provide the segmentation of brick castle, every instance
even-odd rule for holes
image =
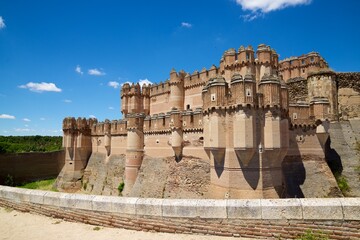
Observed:
[[[107,157],[118,154],[126,154],[124,181],[125,185],[124,194],[129,193],[136,180],[144,155],[159,157],[174,156],[174,161],[181,162],[184,155],[208,160],[210,164],[211,198],[276,198],[283,197],[284,189],[290,187],[283,181],[282,162],[294,156],[313,156],[325,160],[325,145],[328,140],[329,121],[336,121],[340,118],[338,73],[330,70],[325,60],[316,52],[279,61],[277,51],[261,43],[255,51],[251,46],[228,50],[224,52],[219,65],[190,74],[183,71],[178,72],[173,69],[168,80],[153,85],[123,84],[121,91],[121,111],[124,119],[100,122],[95,119],[65,118],[63,122],[64,140],[63,144],[66,150],[65,165],[58,178],[57,185],[62,190],[78,188],[88,161],[93,152],[105,153]]]

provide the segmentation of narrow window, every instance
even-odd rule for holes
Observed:
[[[211,94],[211,101],[216,101],[216,94]]]
[[[246,89],[246,95],[247,97],[251,97],[252,93],[251,95],[251,89],[247,88],[249,89]]]
[[[297,113],[293,113],[293,119],[297,119]]]
[[[314,57],[311,57],[310,60],[312,62],[314,62]]]
[[[186,109],[189,110],[190,108],[190,104],[187,104]]]

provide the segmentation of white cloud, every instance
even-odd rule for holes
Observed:
[[[182,22],[181,25],[181,27],[187,28],[191,28],[192,26],[192,24],[187,22]]]
[[[120,85],[118,82],[114,81],[110,81],[109,83],[108,81],[108,86],[115,88],[115,89],[119,87]]]
[[[20,88],[29,89],[29,90],[34,92],[38,92],[40,93],[45,91],[52,92],[60,92],[63,90],[59,88],[53,83],[45,83],[47,82],[36,83],[30,82],[25,85],[22,85],[18,87]]]
[[[313,1],[311,0],[236,0],[236,3],[241,6],[244,11],[251,11],[251,13],[240,16],[245,20],[243,21],[251,21],[264,16],[264,14],[272,11],[279,10],[292,6],[302,5],[309,4]]]
[[[72,103],[72,100],[66,99],[64,100],[63,101],[63,102],[68,103]]]
[[[10,115],[6,114],[0,114],[0,119],[15,119],[15,116]]]
[[[141,87],[144,83],[148,85],[150,84],[154,84],[146,78],[147,79],[141,79],[140,78],[139,83]]]
[[[144,83],[146,83],[144,84],[149,85],[154,84],[146,78],[144,79],[139,79],[138,84],[139,82],[139,84],[141,88]],[[122,86],[127,83],[131,85],[132,85],[132,82],[127,81],[121,84],[121,86]]]
[[[89,75],[100,76],[105,75],[106,73],[96,68],[92,69],[89,69],[88,72]]]
[[[114,107],[110,107],[112,106],[108,107],[109,110],[114,110]]]
[[[35,130],[27,128],[18,128],[14,129],[16,132],[34,132]]]
[[[264,13],[258,12],[253,12],[249,14],[241,15],[241,17],[245,22],[249,22],[254,20],[260,17],[264,17]]]
[[[2,29],[6,27],[4,20],[2,16],[0,16],[0,29]]]
[[[236,0],[237,4],[241,5],[243,10],[258,11],[262,11],[260,12],[267,13],[273,11],[282,9],[291,6],[302,5],[311,3],[312,0]]]
[[[89,115],[89,118],[95,118],[97,117],[93,115]]]
[[[83,73],[80,66],[78,64],[75,69],[76,72],[82,75],[83,75]]]
[[[32,121],[31,120],[27,118],[23,118],[23,121],[28,122]]]
[[[42,117],[40,119],[41,121],[45,121],[46,119]]]

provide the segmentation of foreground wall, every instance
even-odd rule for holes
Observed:
[[[64,165],[65,158],[64,151],[54,151],[56,152],[36,153],[30,153],[8,154],[0,154],[0,184],[4,182],[8,175],[13,177],[13,180],[17,183],[27,182],[42,179],[52,178],[56,178]]]
[[[0,206],[13,208],[17,210],[30,212],[63,219],[97,225],[137,230],[177,233],[206,234],[225,236],[263,238],[267,239],[294,238],[302,234],[307,230],[321,231],[326,234],[332,239],[360,239],[360,198],[316,199],[287,199],[267,200],[263,199],[243,200],[204,200],[132,198],[112,197],[72,194],[22,189],[0,186]]]

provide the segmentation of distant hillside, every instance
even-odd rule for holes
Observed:
[[[47,152],[60,150],[62,147],[62,136],[40,136],[0,136],[0,154],[7,153],[13,153],[34,152]]]

